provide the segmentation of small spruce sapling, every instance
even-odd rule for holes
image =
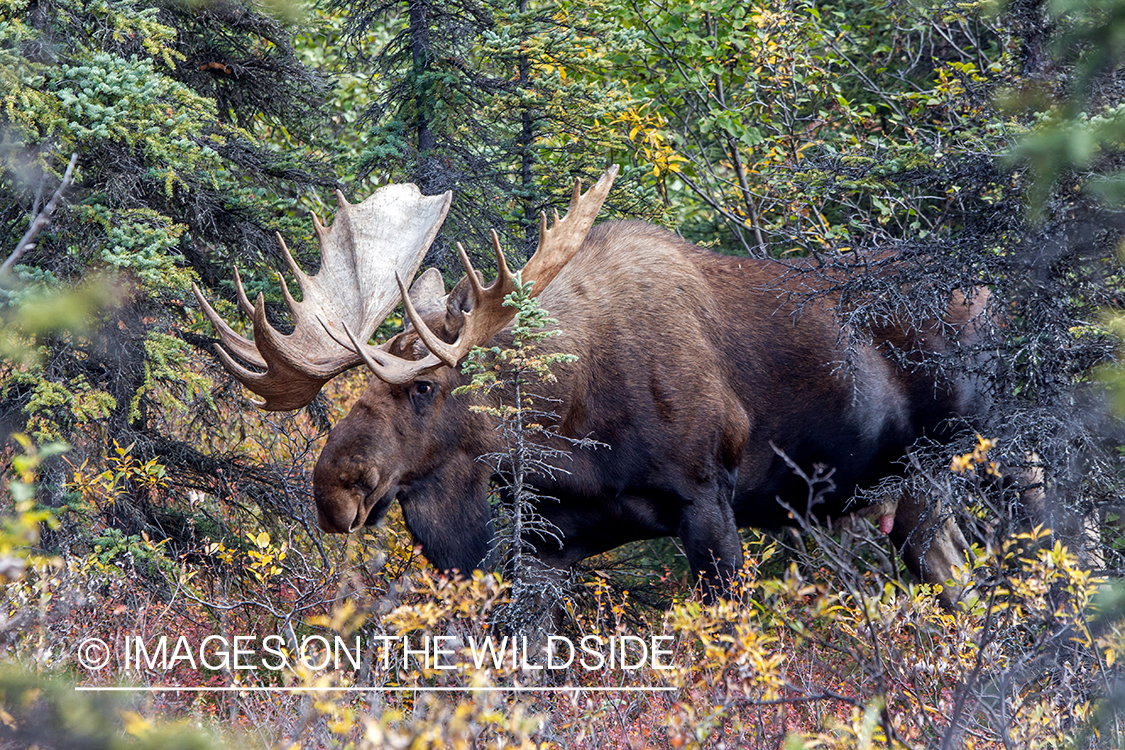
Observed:
[[[511,348],[475,347],[462,368],[473,376],[470,384],[454,390],[455,394],[472,393],[481,401],[471,409],[494,417],[505,448],[479,458],[489,463],[500,478],[500,500],[494,508],[495,535],[493,541],[493,557],[512,586],[510,604],[497,614],[497,624],[512,633],[542,635],[548,619],[565,597],[565,581],[558,571],[541,563],[535,554],[538,546],[562,545],[561,531],[537,511],[542,502],[555,500],[539,492],[532,482],[535,476],[550,478],[566,471],[558,465],[570,456],[569,448],[595,448],[599,444],[590,438],[576,439],[559,435],[552,426],[558,416],[550,410],[552,399],[536,392],[536,386],[556,381],[551,369],[556,364],[576,361],[577,355],[539,352],[540,343],[559,334],[556,320],[548,316],[531,293],[533,282],[524,282],[517,273],[514,291],[505,297],[504,305],[516,308]]]

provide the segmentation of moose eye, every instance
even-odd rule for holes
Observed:
[[[434,396],[436,392],[433,383],[426,381],[415,381],[410,388],[410,399],[415,410],[420,414],[424,414],[431,407]]]

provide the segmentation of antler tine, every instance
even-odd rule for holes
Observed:
[[[497,232],[494,230],[490,230],[490,234],[497,265],[497,277],[489,289],[505,289],[504,294],[510,293],[514,288],[514,279],[507,264],[505,256],[501,246]]]
[[[456,245],[460,259],[465,270],[473,291],[474,300],[478,300],[482,298],[484,293],[484,289],[479,280],[468,256],[461,243],[457,242]]]
[[[381,373],[382,367],[368,353],[366,344],[359,342],[346,323],[342,323],[344,330],[354,349],[360,356],[366,365],[374,372],[380,375],[381,378],[386,379]],[[329,329],[325,326],[332,338],[342,344]]]
[[[481,287],[463,249],[458,249],[470,280],[474,299],[472,309],[462,313],[460,333],[453,344],[446,344],[426,326],[410,300],[402,280],[398,279],[406,312],[419,338],[431,352],[430,357],[453,367],[475,346],[484,344],[514,318],[515,309],[503,305],[505,296],[515,289],[514,278],[507,264],[497,233],[493,231],[491,235],[497,266],[497,278],[486,288]],[[564,218],[559,219],[556,211],[554,225],[548,228],[546,214],[541,214],[539,247],[520,273],[522,281],[534,281],[533,296],[541,293],[580,248],[610,189],[618,170],[614,165],[586,194],[582,194],[580,181],[576,181],[569,210]],[[428,359],[416,364],[418,370],[430,369]]]
[[[223,364],[239,382],[250,382],[260,375],[243,367],[235,361],[233,359],[221,345],[214,345],[214,350],[219,357]],[[256,405],[261,403],[255,401]]]
[[[205,315],[215,328],[219,335],[222,344],[232,351],[242,359],[256,366],[265,368],[266,364],[255,347],[253,342],[236,333],[218,314],[205,298],[197,285],[193,281],[192,290]]]
[[[250,302],[246,293],[237,267],[234,270],[236,293],[237,298],[240,306],[247,315],[252,316],[254,307]]]
[[[385,359],[388,355],[373,357],[361,347],[348,345],[332,334],[325,321],[354,328],[357,340],[366,341],[396,304],[399,287],[390,280],[399,274],[412,278],[444,220],[452,198],[451,191],[439,196],[423,196],[413,184],[385,185],[360,204],[350,204],[338,190],[336,196],[339,207],[333,224],[327,229],[313,212],[313,225],[321,245],[321,268],[314,277],[304,274],[279,234],[282,256],[299,283],[302,300],[294,299],[283,276],[279,275],[282,295],[290,310],[295,328],[288,334],[281,334],[267,321],[264,297],[260,294],[252,306],[236,269],[235,284],[239,304],[253,319],[254,341],[241,337],[219,317],[196,286],[193,290],[204,312],[220,334],[222,364],[249,389],[266,399],[262,407],[271,410],[295,409],[308,403],[329,379],[351,367],[371,361],[382,365],[380,376],[400,381],[408,368]],[[232,360],[230,353],[265,372],[253,372]]]
[[[310,211],[310,216],[313,222],[314,229],[318,237],[318,239],[321,243],[323,245],[327,236],[327,230],[322,223],[315,211]]]
[[[275,233],[283,254],[283,258],[291,272],[297,280],[299,288],[304,296],[307,286],[307,284],[310,280],[293,258],[282,236],[278,233]]]
[[[391,384],[402,384],[410,382],[424,371],[435,369],[444,363],[432,354],[418,361],[407,360],[396,356],[382,349],[371,346],[358,340],[345,323],[344,329],[354,349],[373,373],[381,379]]]
[[[276,275],[280,284],[283,297],[291,311],[297,309],[297,303],[292,296],[288,287],[288,285],[284,277],[280,272],[276,272]]]
[[[435,335],[422,319],[411,300],[407,289],[400,276],[396,275],[396,280],[400,289],[405,311],[417,334],[432,354],[450,367],[456,367],[461,355],[455,348],[448,345]],[[480,286],[470,265],[468,274],[475,286]]]

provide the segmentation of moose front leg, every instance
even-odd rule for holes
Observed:
[[[732,507],[729,501],[730,492],[712,493],[707,499],[696,499],[683,509],[678,530],[693,576],[698,576],[705,603],[711,603],[717,598],[729,595],[732,580],[743,563],[743,551]]]

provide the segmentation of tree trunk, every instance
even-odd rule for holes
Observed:
[[[437,142],[431,126],[431,104],[426,77],[428,71],[430,54],[429,15],[429,6],[427,0],[412,0],[409,4],[409,27],[415,112],[414,131],[418,158],[414,180],[424,194],[431,194],[435,186],[431,185],[436,171],[428,164]]]
[[[534,162],[532,148],[535,138],[535,124],[529,105],[525,104],[521,108],[521,129],[517,142],[517,146],[520,159],[520,182],[522,190],[521,200],[523,205],[524,221],[529,250],[537,237],[537,202],[534,198],[535,193],[532,170]],[[526,55],[521,52],[518,61],[519,84],[521,92],[526,92],[530,84],[530,63]],[[527,0],[520,0],[519,7],[521,14],[527,11]]]

